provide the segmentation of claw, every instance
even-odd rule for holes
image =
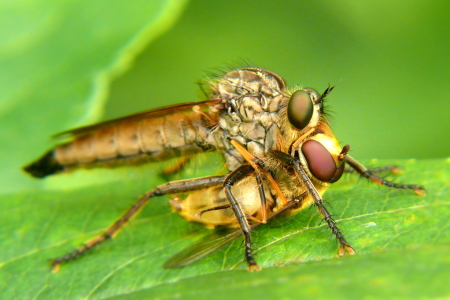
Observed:
[[[338,255],[342,257],[343,255],[344,257],[345,252],[350,253],[348,254],[353,255],[357,252],[349,245],[340,245]]]
[[[248,267],[248,271],[252,272],[256,271],[260,271],[261,270],[261,266],[260,268],[256,263],[254,264],[250,264]]]
[[[419,189],[414,189],[414,192],[420,196],[426,196],[426,193],[424,189],[418,188]]]
[[[345,249],[350,255],[354,255],[356,252],[350,245],[346,245],[345,248]]]
[[[390,169],[391,173],[396,174],[403,174],[404,172],[404,171],[394,167],[393,169],[392,167],[391,171]]]
[[[51,260],[52,266],[53,264],[51,272],[53,273],[57,273],[59,271],[60,267],[60,263],[59,263],[52,261]]]

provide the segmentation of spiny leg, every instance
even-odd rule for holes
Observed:
[[[260,220],[252,216],[246,215],[247,219],[254,221],[258,223],[267,223],[267,215],[266,198],[261,174],[257,173],[254,169],[253,171],[258,185],[258,191],[260,199],[261,205],[261,210],[262,220]],[[231,204],[227,204],[223,205],[217,206],[203,210],[196,214],[197,217],[201,217],[206,212],[219,210],[231,208]]]
[[[88,241],[82,246],[64,256],[59,257],[51,260],[52,265],[54,266],[52,271],[56,273],[59,269],[61,263],[69,261],[79,257],[89,250],[109,239],[114,238],[123,227],[141,211],[152,197],[160,196],[177,193],[188,192],[211,187],[223,185],[226,176],[212,176],[210,177],[206,177],[188,180],[176,181],[171,182],[158,186],[153,190],[146,193],[136,202],[116,221],[112,225],[106,229],[104,233]]]
[[[380,173],[388,171],[395,174],[400,174],[404,172],[400,170],[398,170],[396,165],[389,165],[385,166],[377,168],[371,168],[366,170],[372,174],[379,173]],[[353,168],[349,166],[346,165],[344,171],[344,172],[349,173],[357,173],[357,171]]]
[[[390,187],[400,189],[411,189],[419,195],[424,196],[425,192],[424,187],[420,185],[406,184],[400,184],[394,183],[376,175],[372,172],[349,155],[345,155],[345,162],[349,164],[356,172],[360,174],[364,177],[380,185],[384,185]]]
[[[327,223],[332,232],[336,237],[340,244],[339,253],[340,256],[344,255],[346,250],[349,254],[354,254],[355,250],[351,247],[337,226],[331,215],[327,210],[323,204],[325,202],[322,198],[317,190],[306,172],[300,164],[300,161],[283,152],[273,150],[270,153],[271,157],[275,158],[282,162],[285,166],[293,167],[295,173],[299,180],[304,183],[309,192],[312,196],[315,204],[321,214],[323,218]]]
[[[247,220],[246,216],[242,210],[241,206],[232,193],[231,189],[233,185],[252,174],[255,171],[253,167],[249,165],[243,165],[238,168],[228,175],[224,182],[225,192],[228,200],[240,226],[242,232],[244,236],[245,252],[245,258],[247,262],[249,271],[261,270],[257,264],[253,256],[251,234],[251,228]]]
[[[242,209],[237,201],[231,193],[231,188],[235,183],[248,176],[253,172],[256,172],[256,176],[260,191],[261,202],[263,206],[263,223],[267,222],[267,212],[265,206],[265,197],[262,184],[261,173],[262,173],[285,206],[290,202],[283,193],[278,185],[273,178],[269,171],[265,167],[262,161],[253,155],[243,146],[238,142],[234,140],[230,140],[230,142],[235,148],[250,165],[243,165],[228,175],[224,185],[227,197],[236,216],[239,222],[245,241],[246,252],[245,255],[248,265],[249,271],[260,270],[260,268],[256,263],[253,257],[251,246],[252,246],[251,239],[250,230],[246,215],[242,211]],[[254,221],[259,222],[259,219]]]

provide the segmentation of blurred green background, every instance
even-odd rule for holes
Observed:
[[[447,90],[450,85],[450,3],[444,1],[266,1],[260,4],[250,1],[226,1],[191,1],[173,28],[150,45],[137,58],[132,68],[112,84],[111,95],[106,107],[105,119],[165,104],[191,101],[198,98],[196,82],[208,71],[236,64],[240,58],[249,60],[257,66],[275,71],[287,80],[288,84],[315,88],[322,92],[329,84],[338,86],[328,98],[333,117],[332,126],[339,141],[352,145],[353,155],[359,158],[428,158],[448,157],[450,153],[450,101]]]
[[[288,84],[315,88],[321,92],[329,85],[338,85],[328,99],[335,134],[342,144],[350,144],[353,156],[360,159],[375,158],[441,158],[449,156],[450,103],[448,96],[450,56],[450,3],[442,1],[281,1],[258,3],[250,1],[184,1],[176,0],[134,1],[126,4],[118,0],[94,3],[85,0],[74,2],[30,1],[27,6],[5,3],[0,11],[0,124],[2,128],[0,154],[2,166],[0,183],[9,191],[37,185],[19,171],[22,165],[34,159],[58,142],[48,138],[53,134],[75,127],[169,104],[201,100],[197,83],[207,72],[239,66],[242,59],[275,72],[285,78]]]

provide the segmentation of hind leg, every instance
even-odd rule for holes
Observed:
[[[53,267],[53,272],[58,272],[61,263],[67,262],[79,257],[91,249],[107,240],[115,237],[123,227],[141,211],[149,201],[152,198],[170,194],[188,192],[211,187],[223,185],[226,176],[213,176],[211,177],[207,177],[188,180],[174,181],[157,187],[153,190],[146,193],[136,202],[118,219],[109,227],[105,231],[102,235],[95,237],[88,241],[82,246],[71,252],[63,256],[51,260]]]

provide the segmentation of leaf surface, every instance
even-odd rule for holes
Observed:
[[[334,294],[356,299],[366,295],[381,297],[388,294],[408,297],[420,291],[422,296],[449,296],[443,277],[450,264],[449,249],[450,242],[449,223],[449,160],[404,161],[369,161],[368,166],[398,164],[406,171],[396,181],[425,184],[428,193],[423,198],[410,191],[402,191],[379,187],[353,175],[348,175],[332,186],[324,197],[332,206],[331,210],[339,227],[357,252],[355,256],[336,258],[338,244],[313,207],[304,210],[294,216],[282,216],[255,230],[255,257],[264,270],[254,273],[247,273],[240,239],[195,264],[180,269],[166,270],[161,265],[173,254],[208,234],[210,230],[200,225],[187,222],[169,208],[165,197],[152,200],[145,210],[111,242],[102,245],[81,259],[62,266],[58,273],[52,274],[47,259],[62,255],[98,234],[127,209],[140,194],[163,181],[157,177],[158,168],[147,166],[138,169],[124,168],[116,170],[125,178],[115,183],[103,184],[14,195],[1,200],[2,248],[0,270],[3,295],[19,298],[62,298],[105,299],[111,298],[134,299],[160,297],[165,298],[206,299],[212,294],[223,300],[227,295],[272,297],[307,296],[330,297]],[[81,171],[60,176],[68,178],[79,176],[99,176],[111,170],[95,170],[88,172]],[[137,180],[146,173],[149,180]],[[204,174],[215,170],[203,169]],[[191,176],[188,170],[183,176]]]

